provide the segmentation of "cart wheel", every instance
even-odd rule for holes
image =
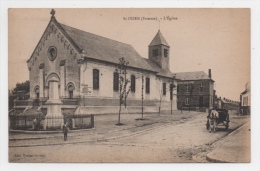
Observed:
[[[227,125],[226,124],[225,129],[228,130],[229,126]]]

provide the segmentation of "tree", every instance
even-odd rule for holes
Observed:
[[[119,112],[118,121],[117,125],[122,125],[122,123],[120,123],[121,109],[122,104],[124,104],[126,109],[126,100],[129,93],[131,89],[131,86],[127,87],[128,83],[130,82],[126,77],[127,71],[126,73],[127,66],[129,63],[128,61],[127,63],[123,57],[119,59],[119,65],[115,72],[118,73],[119,79]]]
[[[29,80],[26,81],[21,83],[17,83],[16,86],[12,91],[12,93],[14,93],[18,91],[25,91],[25,93],[29,92],[30,90],[30,84]]]
[[[171,115],[172,113],[172,107],[173,93],[173,89],[176,87],[173,83],[173,81],[170,82],[170,87],[169,89],[165,87],[165,90],[162,89],[164,89],[161,83],[160,85],[161,86],[157,88],[157,89],[159,93],[159,103],[160,101],[159,106],[159,111],[158,115],[160,115],[161,109],[161,105],[164,93],[164,91],[165,91],[169,90],[170,92],[171,107]]]

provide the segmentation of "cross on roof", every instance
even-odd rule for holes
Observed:
[[[55,10],[53,8],[50,13],[53,17],[55,14]]]

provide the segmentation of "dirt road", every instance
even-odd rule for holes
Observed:
[[[209,133],[206,129],[205,125],[206,119],[204,115],[190,120],[184,120],[177,123],[168,124],[148,131],[141,130],[137,127],[123,131],[121,131],[120,136],[116,137],[116,131],[112,134],[103,135],[102,139],[82,143],[66,144],[51,146],[17,147],[9,148],[9,155],[10,162],[89,162],[96,162],[100,163],[105,162],[180,162],[207,162],[203,156],[208,152],[215,148],[216,142],[224,137],[238,127],[247,122],[250,118],[233,115],[231,118],[230,128],[227,132],[221,129],[214,133]],[[125,134],[130,136],[121,136]]]

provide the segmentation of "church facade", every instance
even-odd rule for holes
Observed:
[[[30,98],[32,101],[31,105],[40,109],[48,115],[79,114],[118,113],[119,104],[119,95],[118,76],[116,72],[119,63],[119,59],[123,57],[128,62],[126,78],[129,80],[130,91],[126,103],[126,109],[122,112],[135,113],[140,113],[142,105],[145,112],[157,112],[159,107],[162,109],[177,110],[177,97],[176,92],[177,82],[173,73],[169,69],[170,47],[159,30],[158,32],[148,47],[149,51],[149,59],[144,58],[139,55],[131,45],[126,44],[73,28],[58,22],[53,14],[49,23],[45,31],[27,63],[29,72],[30,84]],[[143,106],[142,103],[142,93],[143,95]]]

